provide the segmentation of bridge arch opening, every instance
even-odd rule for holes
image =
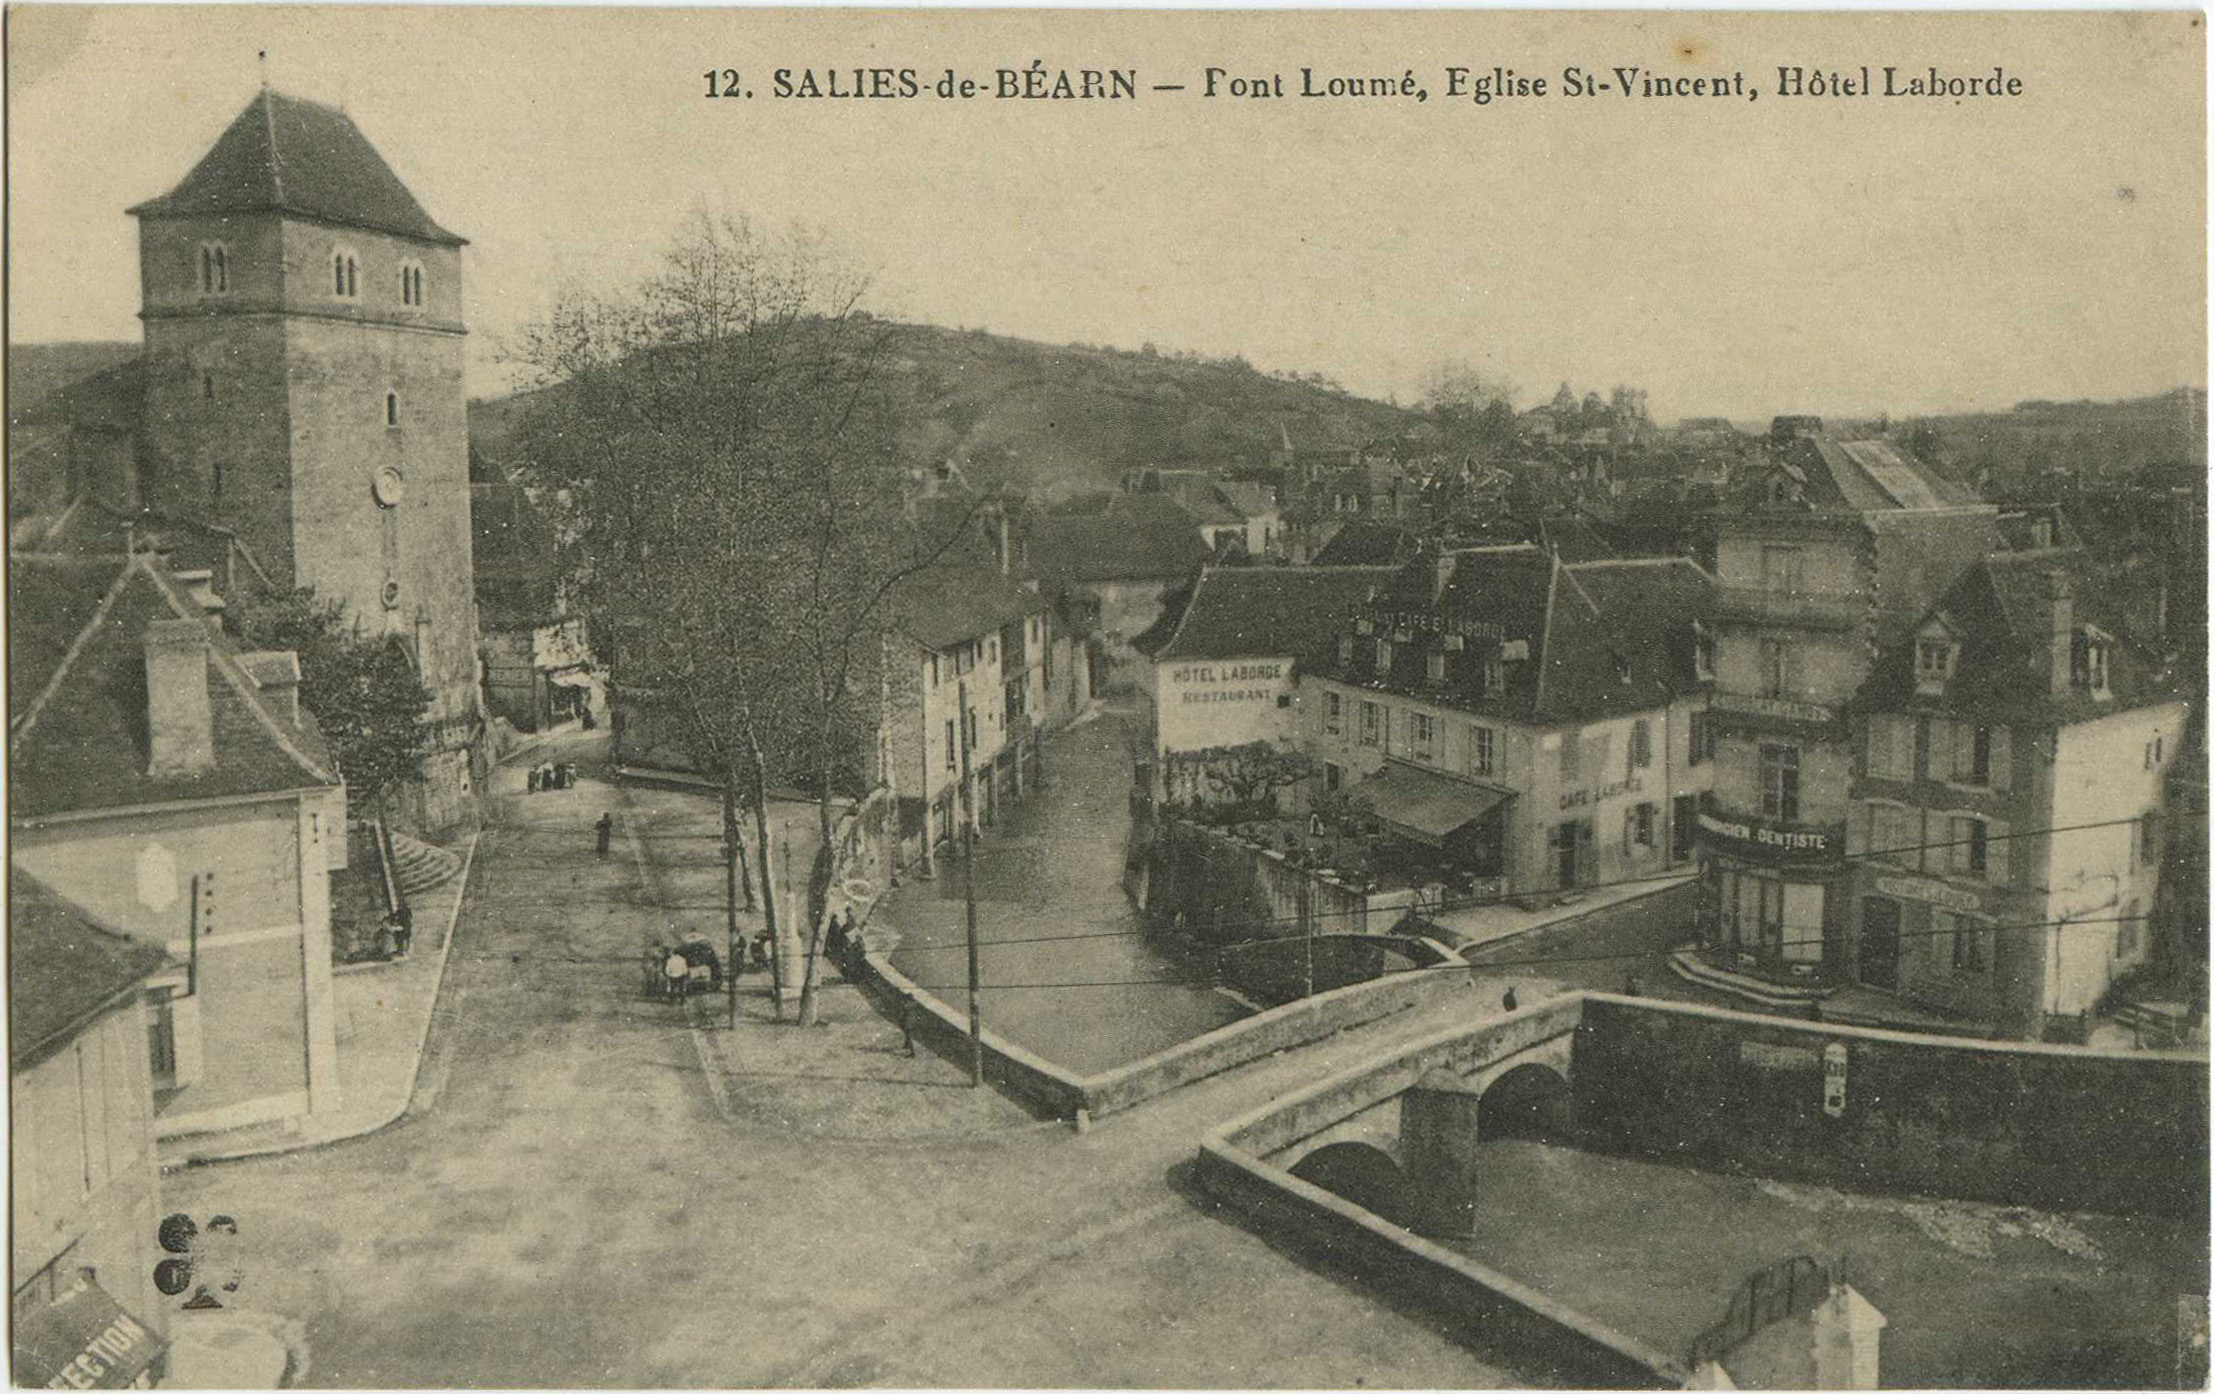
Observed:
[[[1550,1065],[1533,1062],[1510,1068],[1491,1083],[1478,1101],[1478,1137],[1483,1140],[1516,1137],[1555,1142],[1569,1140],[1573,1124],[1572,1096],[1566,1078]]]
[[[1414,1187],[1397,1162],[1385,1150],[1367,1142],[1345,1141],[1325,1145],[1308,1154],[1291,1168],[1291,1174],[1366,1210],[1386,1221],[1406,1228],[1416,1216]]]

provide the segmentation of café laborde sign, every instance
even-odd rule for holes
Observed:
[[[1274,701],[1288,665],[1286,661],[1263,661],[1223,664],[1186,664],[1171,669],[1169,675],[1172,686],[1178,689],[1178,702],[1183,705],[1230,702]]]

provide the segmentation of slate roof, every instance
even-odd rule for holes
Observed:
[[[1376,634],[1354,644],[1352,662],[1340,666],[1334,653],[1321,670],[1348,683],[1376,687],[1508,720],[1547,725],[1647,710],[1704,685],[1693,672],[1693,624],[1708,617],[1712,580],[1684,558],[1603,560],[1570,565],[1531,545],[1427,555],[1399,570],[1376,604]],[[1390,672],[1376,672],[1373,637],[1391,637],[1385,622],[1399,615],[1428,615],[1450,626],[1463,621],[1497,626],[1507,642],[1526,646],[1527,658],[1504,663],[1504,690],[1484,691],[1481,674],[1495,639],[1472,636],[1459,653],[1448,651],[1445,681],[1429,682],[1425,642],[1395,642]]]
[[[1046,518],[1038,561],[1043,572],[1064,583],[1182,579],[1194,573],[1210,554],[1199,533],[1197,519],[1171,496],[1155,493],[1117,495],[1097,513],[1058,513]]]
[[[1359,566],[1403,564],[1415,550],[1417,539],[1410,529],[1391,523],[1362,519],[1344,523],[1312,560],[1315,566]]]
[[[928,567],[906,578],[889,599],[897,626],[923,647],[941,652],[992,633],[1026,615],[1043,612],[1047,603],[1036,594],[991,568],[954,563]]]
[[[117,999],[129,993],[167,961],[165,950],[101,927],[89,915],[23,872],[9,869],[8,946],[10,1069],[23,1070],[65,1043]]]
[[[1882,648],[1852,705],[1863,710],[1882,711],[1924,707],[2019,719],[2088,719],[2179,695],[2180,689],[2156,658],[2129,643],[2120,620],[2120,606],[2099,584],[2094,563],[2078,548],[1992,553],[1962,574],[1915,624]],[[2100,701],[2085,693],[2052,694],[2047,665],[2051,618],[2048,575],[2057,570],[2068,577],[2074,628],[2090,625],[2109,635],[2109,698]],[[1913,647],[1924,622],[1940,615],[1960,640],[1956,669],[1941,698],[1917,698]]]
[[[9,566],[10,732],[8,783],[11,815],[25,817],[339,785],[335,763],[311,716],[294,723],[263,697],[232,643],[155,557],[142,553],[132,557],[85,560],[13,557]],[[210,629],[208,676],[215,757],[209,769],[189,775],[148,776],[147,697],[143,637],[150,622],[177,618],[197,619]]]
[[[1843,441],[1830,434],[1808,434],[1782,444],[1774,463],[1804,486],[1808,505],[1819,511],[1877,512],[1970,506],[1981,502],[1972,492],[1948,480],[1881,440]]]
[[[334,107],[264,90],[251,101],[180,184],[167,193],[127,210],[140,217],[259,212],[279,212],[339,225],[374,230],[458,247],[467,241],[435,223],[349,117]]]
[[[1308,665],[1332,656],[1339,635],[1350,628],[1356,609],[1396,574],[1391,566],[1309,566],[1301,567],[1209,567],[1201,575],[1177,623],[1153,656],[1155,661],[1288,655]]]

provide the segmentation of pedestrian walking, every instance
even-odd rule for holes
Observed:
[[[411,947],[413,928],[412,906],[403,903],[392,914],[393,935],[396,957],[407,958]]]
[[[527,772],[527,792],[533,793],[538,792],[541,786],[541,767],[533,766]]]
[[[671,947],[663,963],[662,969],[666,982],[666,989],[672,998],[681,1004],[686,995],[691,966],[679,947]]]
[[[826,936],[826,949],[829,960],[843,975],[847,973],[850,944],[848,927],[840,912],[833,912],[828,925]]]
[[[603,812],[595,825],[597,854],[604,856],[609,852],[613,827],[612,812]]]
[[[1510,986],[1505,990],[1502,999],[1502,1006],[1505,1011],[1512,1012],[1518,1009],[1518,1000],[1514,987]]]

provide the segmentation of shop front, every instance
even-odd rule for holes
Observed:
[[[1717,811],[1711,800],[1697,815],[1703,864],[1702,953],[1715,967],[1772,982],[1809,987],[1835,985],[1845,968],[1839,917],[1845,902],[1844,825],[1799,824]]]

